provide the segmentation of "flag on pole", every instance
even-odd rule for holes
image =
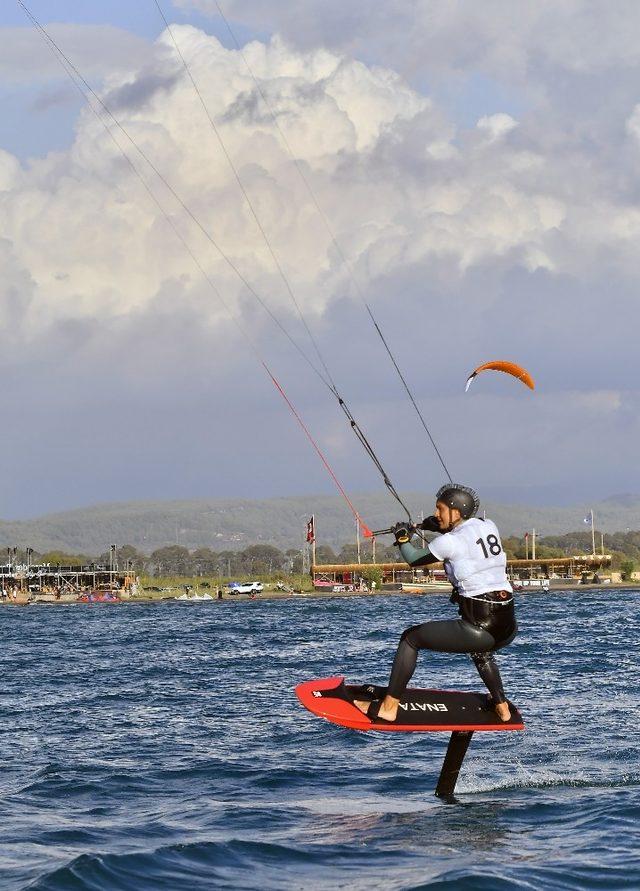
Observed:
[[[584,518],[583,517],[583,522],[588,525],[592,525],[592,519],[591,515]]]
[[[306,541],[309,543],[315,542],[315,524],[314,515],[312,515],[306,526]]]

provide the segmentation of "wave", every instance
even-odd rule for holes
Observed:
[[[532,863],[525,857],[504,860],[500,850],[493,849],[493,862],[478,862],[477,851],[460,852],[459,865],[453,868],[438,849],[429,855],[382,848],[361,850],[359,846],[339,844],[307,847],[235,839],[228,842],[203,842],[167,845],[146,852],[83,854],[65,865],[40,876],[27,886],[28,891],[151,891],[175,891],[183,888],[192,891],[236,891],[259,888],[263,891],[279,891],[312,888],[316,891],[337,891],[348,887],[352,891],[365,891],[373,887],[393,891],[512,891],[530,891],[534,888],[543,888],[547,891],[587,891],[609,887],[633,887],[638,874],[626,864],[588,867],[565,861],[550,849],[544,862]]]
[[[27,887],[33,891],[69,891],[73,889],[95,891],[125,887],[129,891],[187,888],[191,891],[202,889],[247,888],[255,887],[255,869],[259,866],[261,875],[259,886],[263,890],[283,888],[282,871],[321,863],[331,854],[325,847],[320,851],[298,849],[292,846],[263,842],[234,840],[226,843],[206,842],[168,845],[148,852],[119,854],[83,854],[66,865],[40,877]]]
[[[493,781],[484,782],[477,778],[462,778],[459,782],[456,789],[457,794],[473,794],[502,791],[557,789],[620,789],[633,788],[640,785],[640,774],[625,774],[616,778],[604,779],[569,777],[562,777],[550,773],[545,776],[530,777],[515,780]]]

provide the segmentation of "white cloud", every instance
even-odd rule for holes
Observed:
[[[427,400],[433,387],[442,397],[431,403],[448,454],[471,474],[493,482],[527,472],[529,481],[568,478],[602,449],[602,425],[612,437],[611,454],[627,454],[633,396],[619,396],[636,344],[640,214],[635,187],[640,118],[636,102],[619,100],[617,121],[571,115],[548,99],[516,117],[502,110],[481,116],[476,126],[461,127],[444,104],[412,88],[395,71],[322,48],[295,48],[276,36],[269,43],[251,42],[244,51],[366,292],[379,309],[419,395]],[[133,349],[135,331],[161,345],[160,362],[153,366],[154,344],[140,352],[151,365],[142,369],[123,362],[137,383],[143,378],[145,407],[173,392],[171,376],[192,366],[201,376],[191,387],[205,402],[207,373],[218,386],[222,371],[211,372],[202,356],[224,362],[224,400],[247,399],[247,352],[190,259],[94,116],[82,113],[71,149],[22,165],[7,152],[0,153],[1,361],[18,354],[37,363],[41,343],[51,337],[70,356],[82,348],[83,370],[100,368],[102,335]],[[173,30],[301,303],[355,396],[366,403],[366,418],[386,454],[397,456],[399,437],[412,455],[417,447],[408,419],[401,437],[389,419],[400,401],[377,347],[366,339],[364,316],[351,306],[354,291],[240,56],[194,27]],[[295,315],[188,79],[181,73],[167,33],[141,57],[123,53],[101,69],[106,96],[131,134],[273,309]],[[472,61],[508,76],[512,59],[521,73],[532,58],[540,65],[550,6],[528,9],[513,36],[495,17],[477,23],[479,42],[467,42]],[[451,396],[477,359],[518,358],[542,376],[541,389],[532,400],[501,398],[458,402]],[[220,289],[260,340],[262,316],[235,276],[137,157],[136,162]],[[464,4],[432,4],[430,42],[423,52],[430,65],[457,65],[477,14]],[[322,422],[327,444],[346,464],[353,453],[339,430],[318,407],[300,358],[290,359],[269,322],[262,343]],[[589,52],[574,48],[565,69],[596,71],[614,62],[615,28],[588,69]],[[487,450],[470,459],[460,428],[487,439]],[[349,469],[352,479],[372,485],[359,454]],[[633,63],[633,50],[621,36],[622,66]],[[562,65],[561,48],[552,42],[546,58]],[[611,459],[610,479],[620,477],[619,461]],[[570,17],[572,4],[560,3],[559,16]],[[353,41],[363,25],[356,18],[350,24]],[[394,36],[391,19],[387,56],[391,59]],[[280,416],[265,427],[276,437]]]
[[[23,170],[6,152],[0,160],[1,181],[7,190],[0,208],[4,227],[18,261],[29,269],[38,287],[31,323],[50,323],[56,316],[111,315],[150,305],[169,281],[183,295],[201,287],[199,273],[96,118],[85,110],[71,151],[48,156]],[[321,197],[329,196],[329,214],[348,235],[363,222],[353,212],[373,194],[381,201],[381,212],[361,250],[398,228],[391,217],[399,207],[393,185],[366,180],[350,186],[340,168],[372,153],[383,140],[394,140],[394,131],[401,123],[429,113],[431,103],[411,90],[391,71],[372,69],[321,50],[304,55],[290,51],[277,39],[267,46],[255,42],[245,50],[253,70],[262,80],[296,156],[304,161]],[[248,278],[276,304],[285,302],[270,260],[226,162],[187,78],[178,79],[169,35],[161,37],[154,57],[132,73],[115,70],[106,79],[106,99],[131,135]],[[188,26],[174,30],[203,95],[266,228],[304,291],[303,302],[321,308],[331,296],[331,279],[343,273],[330,268],[328,239],[313,214],[293,166],[238,54],[225,50],[216,39]],[[235,296],[241,285],[147,168],[118,130],[111,127],[115,137],[127,151],[227,295]],[[329,291],[323,293],[319,278],[329,275]],[[205,316],[216,304],[210,299],[202,303]],[[429,137],[438,144],[443,135],[435,132]]]
[[[22,173],[19,160],[9,153],[0,149],[0,191],[6,191],[10,189],[15,189],[20,187],[22,183]]]
[[[513,119],[510,115],[502,113],[481,117],[477,123],[477,128],[487,134],[490,141],[496,141],[510,132],[517,126],[517,121]]]
[[[351,260],[365,280],[438,255],[452,258],[459,270],[521,248],[527,266],[558,264],[544,238],[564,221],[563,200],[545,187],[534,148],[503,145],[497,137],[515,128],[509,115],[495,115],[478,126],[492,138],[455,146],[455,130],[430,101],[410,89],[394,72],[367,66],[321,50],[301,54],[275,39],[269,45],[253,42],[244,52],[267,93],[296,156],[306,165],[309,177]],[[17,258],[38,284],[31,323],[47,323],[57,316],[110,315],[150,306],[169,282],[181,297],[202,290],[199,274],[96,119],[87,110],[81,118],[72,150],[38,161],[19,174],[13,162],[14,188],[4,196],[0,213]],[[289,310],[290,304],[189,81],[177,76],[170,36],[165,34],[137,72],[114,71],[106,80],[106,94],[123,124],[246,276],[275,305]],[[237,53],[193,27],[175,27],[174,32],[264,226],[309,310],[320,310],[343,292],[345,277],[269,115]],[[234,299],[241,285],[134,153],[133,158],[226,295]],[[205,317],[219,312],[211,299],[202,302]],[[127,142],[116,129],[114,134],[129,153]]]
[[[459,130],[431,100],[409,88],[396,73],[323,50],[296,51],[275,37],[270,43],[250,42],[244,52],[363,284],[403,274],[405,269],[433,263],[432,276],[445,287],[479,265],[508,261],[530,271],[540,268],[581,278],[592,274],[607,253],[629,274],[639,271],[635,244],[640,228],[640,213],[610,190],[617,172],[602,165],[594,177],[591,157],[571,145],[569,153],[558,151],[557,139],[543,142],[530,119],[525,127],[505,112],[482,117],[473,131]],[[214,323],[221,312],[190,259],[94,116],[84,111],[71,149],[21,167],[7,152],[0,157],[0,222],[19,267],[27,269],[36,286],[28,327],[43,326],[59,317],[110,316],[151,307],[168,288],[180,300],[201,299],[203,317]],[[170,36],[166,32],[138,67],[116,68],[105,78],[105,96],[123,124],[246,277],[273,306],[289,312],[291,304],[189,81],[180,71]],[[302,303],[309,311],[321,313],[349,287],[344,272],[241,56],[194,27],[175,27],[174,32],[234,163]],[[114,127],[111,131],[124,146],[224,294],[233,303],[242,292],[241,283]],[[635,134],[637,111],[628,122],[629,134]]]

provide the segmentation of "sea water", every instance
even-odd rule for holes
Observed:
[[[509,696],[524,713],[526,733],[476,733],[461,773],[454,804],[433,795],[448,735],[360,733],[335,726],[304,711],[292,691],[301,680],[344,673],[351,682],[384,682],[399,633],[408,625],[453,614],[454,609],[442,595],[145,604],[6,607],[0,610],[0,888],[6,889],[307,889],[640,889],[640,753],[638,696],[640,591],[582,589],[567,593],[522,595],[517,602],[521,633],[499,659]],[[458,689],[482,689],[466,656],[422,653],[413,684]]]

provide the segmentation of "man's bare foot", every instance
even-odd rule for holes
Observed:
[[[510,709],[507,702],[504,702],[495,704],[494,709],[499,718],[504,722],[508,722],[511,717]]]
[[[397,716],[399,700],[392,697],[386,696],[382,702],[379,709],[378,716],[383,719],[389,721],[395,721]],[[371,702],[369,701],[356,701],[353,702],[359,710],[366,714]]]

